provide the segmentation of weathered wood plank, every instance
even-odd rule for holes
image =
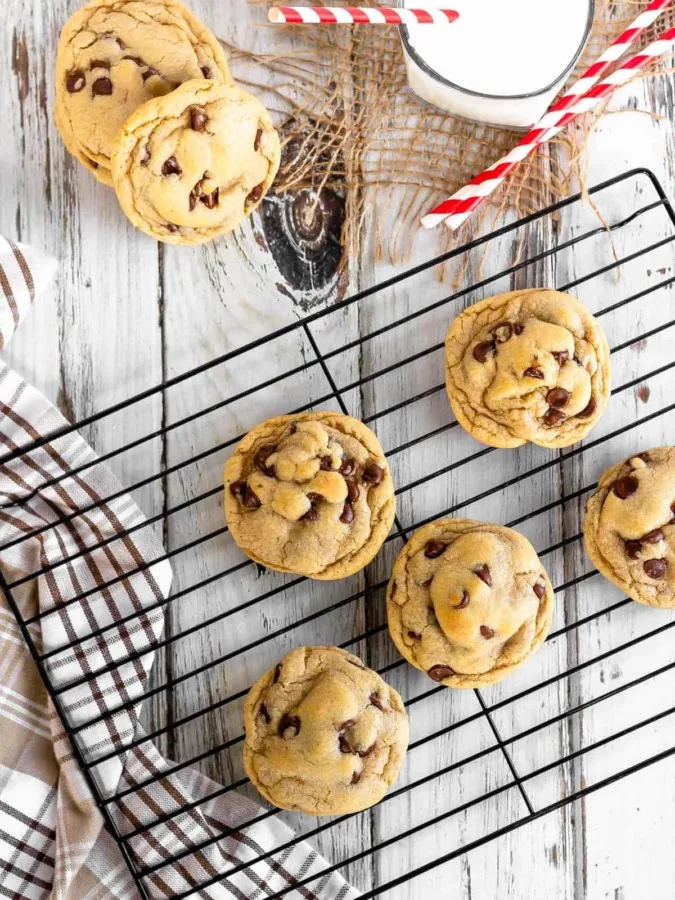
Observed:
[[[77,0],[56,0],[50,3],[10,1],[0,40],[0,69],[4,86],[0,103],[3,124],[0,232],[51,252],[60,262],[55,285],[19,330],[7,353],[7,360],[55,401],[68,418],[74,421],[158,383],[162,376],[162,344],[157,245],[136,232],[121,213],[113,191],[102,186],[67,153],[54,126],[52,110],[56,45],[61,27],[80,4]],[[87,432],[98,452],[111,452],[161,426],[162,404],[160,395],[138,407],[96,423]],[[158,472],[162,457],[161,441],[156,440],[116,457],[110,464],[126,485]],[[163,487],[160,480],[138,492],[139,501],[148,516],[162,511]],[[148,713],[164,718],[167,709],[161,696],[150,702]],[[163,663],[160,657],[152,677],[163,678]]]
[[[62,262],[58,283],[16,338],[6,357],[75,419],[234,348],[332,300],[348,286],[345,278],[321,278],[317,266],[294,283],[294,268],[271,256],[259,217],[230,238],[201,249],[160,248],[128,226],[110,193],[67,157],[51,120],[52,63],[58,30],[78,1],[11,3],[0,57],[2,123],[0,232],[51,250]],[[387,895],[407,900],[428,894],[537,900],[663,897],[674,876],[673,863],[658,850],[675,836],[674,798],[668,762],[492,843]],[[346,385],[442,340],[450,316],[483,295],[546,280],[559,285],[574,280],[606,260],[657,240],[668,232],[658,210],[609,240],[604,234],[559,257],[451,302],[406,328],[391,330],[329,363],[338,386]],[[286,627],[385,577],[402,541],[391,541],[372,570],[342,586],[304,584],[176,642],[154,671],[159,684]],[[385,622],[382,592],[348,606],[344,615],[325,615],[212,669],[153,701],[147,713],[151,727],[162,726],[243,689],[286,650],[301,643],[339,643]],[[307,336],[294,335],[270,349],[211,370],[192,383],[93,427],[88,434],[100,452],[108,450],[313,359]],[[319,365],[298,376],[170,432],[165,449],[158,440],[115,460],[113,467],[127,483],[226,443],[259,420],[332,393]],[[344,859],[506,783],[511,775],[498,748],[488,756],[322,835],[317,845],[332,860]],[[623,95],[665,115],[661,123],[635,113],[607,116],[591,142],[591,183],[634,165],[650,165],[673,195],[672,78],[630,87]],[[441,390],[394,414],[378,415],[383,409],[442,383],[442,353],[438,352],[342,395],[348,411],[370,421],[390,451],[452,420]],[[668,674],[512,746],[513,761],[522,775],[602,738],[672,705],[673,677]],[[672,660],[671,642],[666,633],[501,710],[494,718],[504,739]],[[389,880],[525,814],[524,802],[514,789],[352,866],[348,874],[361,889]],[[659,420],[531,480],[527,492],[514,489],[458,509],[458,514],[506,523],[595,480],[608,463],[633,450],[669,440],[669,420]],[[514,678],[483,695],[492,704],[670,621],[670,615],[630,604],[555,639]],[[516,252],[512,240],[502,240],[481,266],[477,256],[464,273],[450,265],[442,279],[406,285],[329,318],[315,329],[320,348],[326,353],[444,295],[457,277],[462,287],[511,263]],[[166,478],[138,495],[150,515],[203,492],[215,492],[189,510],[169,518],[165,534],[170,550],[223,527],[218,489],[227,446]],[[529,447],[514,453],[496,453],[400,495],[399,515],[405,527],[459,503],[550,456]],[[614,355],[615,383],[640,382],[615,398],[597,437],[671,402],[670,376],[643,377],[672,358],[671,329]],[[672,743],[672,720],[668,719],[527,784],[535,807],[544,805]],[[177,635],[288,581],[270,573],[254,576],[251,568],[185,594],[171,606],[169,633]],[[482,718],[411,751],[401,785],[496,745],[487,721]],[[593,310],[673,274],[675,262],[669,246],[577,290]],[[478,446],[457,427],[391,457],[399,486],[476,452]],[[181,760],[235,737],[241,732],[241,701],[226,704],[173,733],[162,746]],[[254,51],[293,42],[293,36],[250,27],[250,7],[242,0],[229,4],[194,0],[195,9],[223,38]],[[184,590],[242,560],[228,536],[220,534],[174,559],[177,591]],[[376,244],[393,232],[389,203],[372,202],[360,259],[350,258],[351,289],[368,286],[400,270],[376,260]],[[603,319],[613,346],[673,319],[671,291],[664,290]],[[410,705],[414,740],[478,712],[475,695],[445,692]],[[562,628],[622,598],[597,575],[559,601],[554,628]],[[518,525],[541,550],[579,531],[584,498]],[[532,228],[524,249],[533,252],[595,223],[588,210],[573,211],[556,232]],[[544,560],[557,584],[571,578],[587,565],[578,542]],[[240,748],[205,762],[204,770],[223,783],[241,778]],[[608,195],[601,210],[611,222],[650,196],[648,183],[636,183],[636,196]],[[398,659],[385,633],[353,648],[378,668]],[[428,689],[428,681],[405,665],[387,676],[411,700]],[[419,234],[407,263],[420,262],[437,252],[436,236]],[[291,815],[289,821],[305,830],[314,823]],[[339,407],[334,396],[320,405]]]

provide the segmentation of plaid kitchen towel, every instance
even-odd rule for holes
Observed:
[[[143,736],[138,720],[141,699],[152,665],[152,652],[128,662],[129,655],[150,648],[161,634],[172,575],[161,545],[150,528],[135,528],[145,521],[137,506],[76,432],[51,439],[40,448],[0,464],[0,585],[11,588],[0,593],[0,898],[22,900],[133,900],[139,896],[118,846],[99,812],[57,711],[41,680],[31,654],[44,656],[61,713],[76,731],[74,739],[87,762],[108,757],[89,771],[104,796],[126,792],[124,798],[108,805],[113,826],[121,835],[138,833],[127,841],[130,854],[143,866],[163,866],[143,882],[151,899],[197,896],[206,900],[265,898],[290,887],[287,897],[322,900],[345,900],[359,895],[336,873],[326,873],[306,887],[292,887],[295,881],[323,871],[328,865],[305,841],[293,845],[223,879],[227,873],[292,841],[293,833],[274,815],[247,827],[243,824],[264,811],[246,797],[221,790],[198,771],[169,764]],[[0,457],[67,425],[49,401],[11,370],[0,363]],[[52,278],[56,263],[29,249],[0,238],[0,347],[5,347],[37,294]],[[167,822],[155,822],[165,812],[173,815]],[[125,750],[132,738],[138,746]]]

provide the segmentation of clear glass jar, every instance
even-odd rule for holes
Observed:
[[[593,23],[594,0],[422,0],[416,4],[456,9],[460,14],[458,21],[447,25],[419,25],[400,28],[411,89],[420,97],[444,110],[471,120],[511,128],[526,129],[541,117],[564,84],[583,50]],[[415,0],[397,0],[399,6],[415,7]]]

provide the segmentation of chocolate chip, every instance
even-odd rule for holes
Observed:
[[[340,522],[347,525],[351,525],[354,520],[354,512],[353,508],[349,502],[344,504],[343,510],[340,516]]]
[[[108,96],[113,93],[113,83],[109,77],[102,77],[95,80],[92,85],[92,95]]]
[[[474,570],[476,575],[489,586],[492,587],[492,581],[491,574],[489,568],[486,564],[482,564]]]
[[[461,599],[458,604],[453,604],[453,608],[458,610],[466,608],[469,604],[471,600],[469,593],[466,591],[464,591]]]
[[[488,640],[494,637],[495,631],[490,627],[483,624],[480,628],[480,632],[483,637]]]
[[[209,119],[208,116],[203,108],[196,106],[192,106],[189,111],[190,119],[190,125],[191,129],[197,132],[203,132]]]
[[[266,475],[270,477],[274,475],[274,468],[266,466],[267,459],[276,452],[276,446],[272,445],[265,445],[258,450],[254,458],[254,463],[256,467]]]
[[[340,751],[344,754],[355,754],[356,752],[344,734],[340,734],[338,740],[339,747]]]
[[[641,539],[641,543],[657,543],[665,538],[664,533],[661,529],[656,529],[644,535]]]
[[[258,151],[260,147],[261,141],[263,134],[263,129],[259,128],[257,131],[254,142],[254,151]]]
[[[625,499],[632,495],[638,488],[638,482],[636,478],[631,476],[625,476],[616,481],[613,488],[614,494],[621,499]]]
[[[247,203],[252,205],[258,203],[263,196],[264,186],[264,182],[258,185],[251,191],[247,197]]]
[[[86,77],[84,72],[80,69],[76,69],[69,72],[66,77],[66,88],[69,93],[77,93],[83,90],[86,84]]]
[[[533,590],[536,596],[541,600],[545,596],[546,592],[546,585],[542,582],[538,582],[533,586]]]
[[[269,724],[271,720],[271,717],[267,709],[266,704],[262,703],[259,709],[259,713],[264,719],[267,724]]]
[[[159,75],[158,71],[152,67],[148,67],[148,69],[142,74],[142,78],[144,83],[152,77]]]
[[[182,174],[182,170],[175,156],[171,156],[163,163],[161,171],[163,175],[168,176],[173,174],[180,175]]]
[[[666,573],[668,565],[666,559],[651,559],[644,562],[643,567],[645,573],[651,578],[656,579],[660,579],[664,577]]]
[[[672,504],[671,505],[671,512],[673,513],[673,517],[670,521],[669,524],[675,524],[675,503],[674,503]]]
[[[360,490],[358,486],[355,482],[346,479],[347,490],[348,490],[347,502],[351,504],[355,503],[358,498],[360,494]]]
[[[639,454],[638,453],[638,457],[644,461],[645,463],[649,463],[651,460],[650,454],[647,452],[643,452]]]
[[[505,343],[512,337],[514,329],[512,324],[508,322],[502,322],[491,329],[491,333],[493,334],[496,342],[499,343]]]
[[[365,758],[371,754],[375,749],[375,743],[365,750],[356,750],[356,752],[360,758]]]
[[[210,194],[202,194],[199,199],[207,208],[212,210],[218,206],[219,202],[219,188],[217,188]]]
[[[179,231],[179,226],[176,225],[171,223],[167,223],[166,226],[167,230],[171,233],[175,233]]]
[[[325,456],[320,459],[320,469],[324,471],[328,471],[332,470],[332,456]]]
[[[517,335],[521,335],[524,330],[524,326],[521,324],[516,324],[514,328],[515,334]]]
[[[356,464],[354,459],[348,457],[343,459],[339,471],[344,477],[348,477],[354,473],[356,469]]]
[[[564,421],[567,417],[563,411],[559,409],[550,408],[544,416],[543,419],[544,424],[549,427],[555,427]]]
[[[281,674],[282,668],[281,663],[279,663],[275,668],[273,679],[273,683],[277,683],[279,680]]]
[[[562,351],[552,351],[552,355],[557,361],[559,366],[565,365],[563,364],[568,361],[569,357],[569,353],[566,349]]]
[[[626,553],[630,559],[637,559],[640,552],[642,548],[642,543],[638,540],[630,540],[625,542],[625,549]]]
[[[127,60],[134,62],[138,67],[145,67],[145,62],[139,57],[129,55],[125,55],[122,59]]]
[[[194,210],[198,201],[202,203],[208,208],[213,209],[218,204],[219,194],[219,188],[217,188],[210,194],[204,193],[203,188],[204,183],[210,176],[205,172],[203,176],[194,186],[189,197],[189,210],[192,211]]]
[[[262,505],[260,500],[251,488],[247,486],[243,502],[244,507],[248,509],[258,509]]]
[[[92,70],[97,68],[101,68],[109,70],[110,68],[110,63],[105,60],[92,60],[90,63],[90,69]]]
[[[365,750],[360,750],[351,744],[344,734],[341,734],[338,740],[340,751],[345,754],[350,754],[357,755],[361,758],[364,758],[371,754],[375,748],[374,744]]]
[[[284,714],[281,719],[279,725],[279,735],[287,739],[297,736],[300,732],[301,725],[300,720],[297,716],[292,716],[288,714]]]
[[[494,341],[483,341],[475,346],[473,352],[474,359],[480,363],[484,363],[492,355],[496,352],[496,346]]]
[[[369,697],[369,700],[371,704],[380,710],[384,710],[380,696],[377,692],[372,692]]]
[[[448,545],[438,540],[433,540],[426,543],[424,554],[429,559],[435,559],[442,555]]]
[[[356,720],[350,719],[345,721],[338,726],[338,731],[343,732],[350,728],[354,726]]]
[[[428,672],[429,677],[436,682],[440,682],[456,674],[450,667],[442,665],[435,665]]]
[[[243,504],[246,491],[247,487],[247,483],[245,482],[240,482],[234,483],[230,485],[230,492],[235,499],[239,502]]]
[[[529,367],[523,372],[523,377],[528,377],[543,380],[545,376],[541,368],[535,367]]]
[[[570,398],[570,392],[562,388],[558,387],[552,389],[547,393],[546,400],[550,407],[559,408],[566,406]]]
[[[423,636],[419,633],[415,632],[411,630],[408,630],[407,633],[410,638],[414,640],[420,640]]]
[[[307,513],[302,516],[301,519],[307,521],[316,521],[320,518],[319,513],[312,505]]]
[[[201,67],[201,71],[204,77],[204,78],[209,79],[212,77],[212,71],[210,67],[205,65]]]
[[[151,152],[148,144],[146,144],[144,155],[140,162],[141,165],[146,166],[148,165],[151,159]]]
[[[353,785],[358,783],[360,779],[361,775],[360,773],[355,771],[352,776],[351,780],[351,784]]]
[[[596,412],[597,408],[597,401],[592,397],[587,405],[581,412],[577,413],[577,417],[582,418],[589,418]]]
[[[313,505],[317,503],[321,499],[321,495],[315,492],[311,492],[306,495],[312,504]]]
[[[377,486],[381,484],[384,478],[384,469],[376,464],[369,464],[364,471],[362,477],[363,481],[374,486]]]

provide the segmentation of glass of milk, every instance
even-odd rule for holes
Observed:
[[[593,22],[595,0],[416,0],[397,0],[400,7],[431,6],[456,9],[461,17],[453,24],[403,26],[401,30],[410,86],[423,99],[445,110],[469,119],[504,127],[527,128],[541,117],[562,87],[584,48]]]

